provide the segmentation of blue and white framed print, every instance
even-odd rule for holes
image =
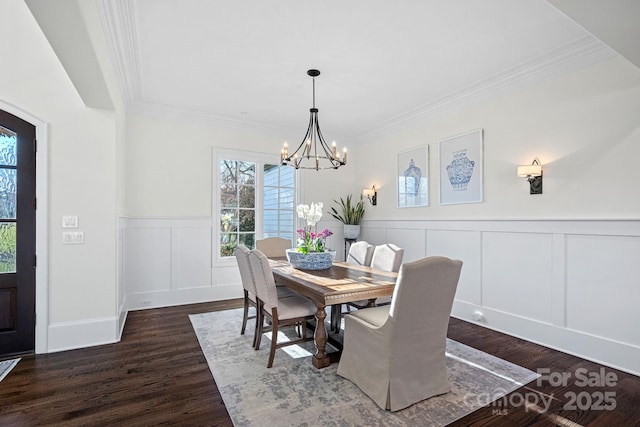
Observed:
[[[429,206],[429,169],[428,146],[423,146],[399,153],[397,159],[397,180],[398,208]]]
[[[475,203],[483,202],[483,129],[473,131],[447,138],[440,141],[440,180],[440,205],[454,204]]]

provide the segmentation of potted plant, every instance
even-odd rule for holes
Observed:
[[[331,207],[331,211],[328,213],[336,219],[343,223],[344,231],[343,229],[345,239],[357,239],[360,233],[360,222],[365,212],[363,196],[361,196],[359,201],[355,203],[352,202],[352,195],[347,195],[346,200],[340,197],[340,201],[334,200],[338,207]]]

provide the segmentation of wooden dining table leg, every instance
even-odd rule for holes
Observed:
[[[316,321],[316,325],[314,333],[314,343],[316,348],[316,352],[312,359],[313,366],[319,369],[324,368],[330,365],[330,358],[326,353],[327,332],[325,322],[326,314],[324,305],[317,305],[318,310],[315,315]]]

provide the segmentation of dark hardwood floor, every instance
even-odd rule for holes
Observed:
[[[212,377],[188,318],[189,314],[241,307],[241,300],[129,312],[121,343],[51,354],[23,356],[22,360],[0,384],[0,426],[145,426],[164,425],[187,426],[228,426],[232,424]],[[572,356],[452,318],[448,337],[533,370],[549,368],[551,380],[535,381],[496,403],[485,407],[456,422],[452,426],[640,426],[640,378]],[[604,386],[581,386],[585,379],[595,373],[608,375],[609,384]],[[562,373],[573,375],[567,381],[555,381]],[[548,412],[544,410],[544,402],[548,401],[553,396]],[[612,375],[616,376],[616,384],[612,386]]]

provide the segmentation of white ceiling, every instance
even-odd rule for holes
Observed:
[[[107,42],[129,110],[171,112],[222,123],[278,129],[289,139],[303,138],[312,101],[312,82],[305,72],[312,67],[322,71],[316,82],[316,105],[325,139],[355,138],[426,115],[435,114],[495,92],[581,67],[613,54],[610,49],[545,0],[353,0],[347,1],[267,0],[98,0],[98,7]],[[50,8],[53,2],[26,0],[43,29],[46,10],[38,13],[37,8]],[[59,28],[69,28],[56,19]],[[45,29],[59,56],[59,50]]]

